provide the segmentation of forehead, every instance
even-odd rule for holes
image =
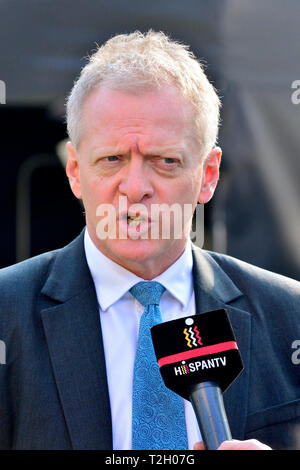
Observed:
[[[182,139],[186,139],[194,135],[193,117],[194,113],[186,98],[173,86],[165,86],[156,90],[139,90],[138,93],[121,91],[102,87],[92,91],[88,96],[83,104],[81,118],[81,141],[121,139],[136,134],[144,138],[158,139],[168,139],[171,143]]]

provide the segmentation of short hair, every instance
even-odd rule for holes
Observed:
[[[196,58],[187,45],[172,40],[164,33],[151,30],[145,33],[138,31],[128,34],[115,35],[105,43],[90,57],[88,62],[82,70],[67,99],[66,108],[66,118],[69,137],[73,144],[77,149],[80,142],[81,132],[81,111],[85,99],[92,90],[101,86],[126,92],[138,93],[144,89],[157,89],[167,84],[177,87],[195,109],[195,136],[201,147],[201,154],[205,156],[215,145],[217,141],[220,115],[220,100],[214,87],[209,81],[204,72],[204,67]]]

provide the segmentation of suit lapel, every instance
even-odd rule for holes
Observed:
[[[243,439],[247,413],[248,391],[250,356],[250,341],[251,319],[250,313],[243,309],[243,295],[234,283],[212,257],[206,252],[194,247],[193,251],[194,265],[193,269],[195,298],[196,302],[196,312],[199,314],[209,311],[222,308],[227,310],[234,332],[244,365],[244,369],[234,382],[224,393],[224,401],[227,415],[233,438],[238,439]]]
[[[41,315],[58,392],[72,444],[74,449],[112,449],[110,408],[109,403],[105,364],[98,305],[93,283],[85,258],[83,246],[83,234],[58,253],[55,261],[42,292],[50,301],[52,305],[42,311]]]

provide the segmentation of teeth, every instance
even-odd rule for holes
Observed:
[[[127,219],[128,224],[131,226],[137,226],[143,222],[144,222],[145,219],[143,217],[137,216],[128,216]]]

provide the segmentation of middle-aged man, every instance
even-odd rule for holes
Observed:
[[[218,180],[221,151],[216,145],[219,119],[219,100],[201,67],[187,47],[169,39],[165,34],[151,32],[115,36],[95,52],[77,80],[68,99],[67,118],[69,136],[67,173],[73,194],[84,202],[87,229],[66,248],[39,256],[3,270],[0,274],[0,337],[6,348],[6,359],[0,366],[0,448],[9,449],[204,449],[191,404],[168,391],[161,381],[149,340],[150,322],[160,317],[164,321],[224,308],[228,311],[244,363],[244,370],[224,395],[224,399],[233,440],[224,442],[220,449],[262,449],[295,447],[299,438],[300,382],[299,366],[293,345],[300,339],[299,320],[300,289],[298,282],[263,270],[227,256],[207,252],[192,245],[189,239],[191,216],[197,204],[204,204],[212,197]],[[190,207],[189,216],[175,219],[175,207],[180,214]],[[169,235],[165,236],[163,223],[168,220]]]

